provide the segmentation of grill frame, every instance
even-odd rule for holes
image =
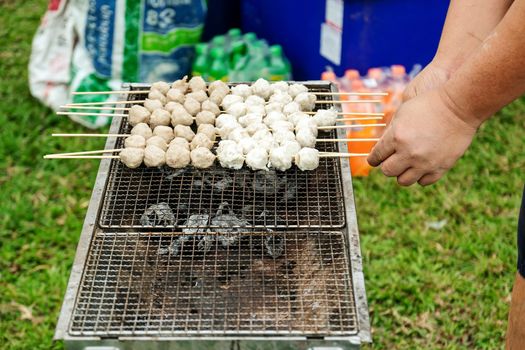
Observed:
[[[104,159],[101,162],[79,242],[75,258],[55,334],[55,339],[63,340],[76,343],[93,341],[98,345],[103,339],[96,335],[75,335],[70,333],[69,329],[83,273],[92,241],[98,229],[99,218],[103,208],[104,196],[107,190],[108,178],[110,176],[111,160]],[[357,334],[325,335],[319,334],[312,336],[316,339],[320,338],[326,341],[342,341],[357,345],[363,342],[371,342],[369,315],[362,268],[362,264],[352,183],[348,159],[341,158],[339,161],[344,201],[345,226],[340,231],[347,236],[348,245],[347,250],[348,262],[357,318]],[[263,335],[229,334],[218,332],[219,334],[211,336],[190,336],[180,335],[176,336],[123,334],[116,337],[122,341],[137,341],[208,340],[218,341],[237,340],[249,341],[264,340],[286,341],[311,339],[310,335],[293,335],[279,334],[272,332]],[[328,88],[336,93],[336,87],[326,82],[312,81],[302,82],[303,83],[324,89]],[[120,118],[114,118],[109,133],[117,133],[120,128]],[[106,144],[106,149],[114,148],[117,141],[116,137],[108,137]],[[131,84],[126,87],[137,89],[149,88],[148,84]],[[347,152],[346,142],[339,142],[336,146],[339,151]],[[341,128],[337,132],[339,138],[346,136]],[[335,231],[331,227],[322,230]]]

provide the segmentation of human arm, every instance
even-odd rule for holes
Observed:
[[[501,20],[514,0],[452,0],[449,7],[440,42],[435,57],[415,78],[407,87],[403,95],[403,100],[405,101],[429,90],[437,88],[447,81],[450,77],[477,48]]]
[[[373,166],[381,165],[382,171],[388,176],[396,176],[400,185],[410,185],[416,182],[426,185],[436,182],[463,154],[468,147],[478,127],[496,111],[525,92],[525,66],[522,61],[525,56],[525,0],[515,0],[501,21],[484,41],[466,60],[451,78],[440,88],[426,92],[404,103],[382,138],[375,146],[367,161]]]

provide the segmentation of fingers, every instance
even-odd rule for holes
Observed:
[[[418,181],[418,183],[422,186],[427,186],[432,184],[436,182],[442,177],[443,173],[430,173],[432,174],[427,174],[421,177]]]
[[[391,132],[392,128],[388,128],[385,132],[383,136],[373,148],[367,159],[368,162],[371,166],[376,167],[382,163],[386,159],[392,155],[395,151],[393,139],[393,133]]]
[[[381,170],[385,176],[390,177],[396,177],[404,173],[408,169],[410,168],[410,164],[407,160],[402,158],[398,153],[395,153],[382,162],[381,166]]]
[[[420,169],[412,168],[410,168],[397,177],[397,181],[399,185],[404,186],[410,186],[417,182],[424,175],[424,171]]]

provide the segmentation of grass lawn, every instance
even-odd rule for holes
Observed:
[[[375,171],[370,177],[354,181],[360,226],[367,289],[373,327],[374,349],[495,349],[503,346],[511,286],[515,269],[515,231],[521,192],[525,179],[525,101],[521,100],[506,108],[484,126],[466,155],[444,180],[428,188],[401,188]],[[53,344],[52,336],[98,165],[98,161],[42,161],[42,154],[61,150],[94,149],[103,147],[104,140],[53,139],[48,136],[52,131],[79,132],[84,128],[55,115],[30,96],[27,86],[27,65],[32,35],[46,6],[45,0],[17,1],[8,0],[0,3],[0,35],[3,44],[0,48],[0,184],[0,347],[8,349],[39,349],[62,348],[61,344]],[[432,229],[428,224],[443,220],[447,223],[440,229]]]

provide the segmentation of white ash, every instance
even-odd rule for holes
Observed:
[[[285,242],[285,238],[279,235],[269,235],[271,236],[266,236],[264,239],[264,244],[266,253],[274,259],[279,257],[283,254],[284,250]]]
[[[169,205],[164,202],[160,202],[160,203],[152,205],[146,209],[139,220],[141,225],[146,226],[174,226],[176,223],[175,217]]]

